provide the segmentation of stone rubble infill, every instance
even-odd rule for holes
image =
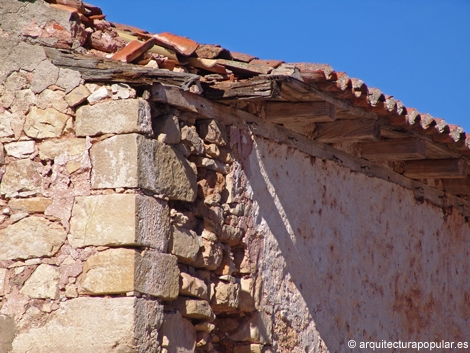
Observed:
[[[241,151],[250,150],[249,134],[215,120],[152,102],[142,88],[120,83],[85,82],[77,71],[57,67],[47,59],[42,45],[57,46],[85,44],[80,31],[71,36],[67,29],[77,27],[69,22],[70,14],[38,2],[26,4],[19,13],[16,0],[5,0],[5,7],[12,6],[23,20],[11,24],[13,33],[23,34],[29,43],[2,38],[0,83],[0,254],[0,351],[23,352],[90,352],[105,353],[117,351],[148,352],[254,352],[266,350],[271,341],[269,329],[247,330],[248,326],[268,324],[255,316],[264,309],[259,294],[261,284],[257,276],[257,256],[250,246],[257,235],[252,227],[253,207],[242,165],[237,162]],[[95,19],[91,22],[99,29],[87,38],[94,45],[108,51],[115,51],[124,47],[106,21]],[[62,40],[46,36],[48,30],[61,34]],[[219,324],[228,316],[234,321],[231,326]],[[248,138],[235,140],[234,135]]]

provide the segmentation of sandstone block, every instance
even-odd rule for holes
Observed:
[[[185,145],[189,147],[190,151],[190,153],[199,154],[205,153],[204,152],[204,145],[203,141],[199,136],[195,127],[185,126],[181,129],[181,139]]]
[[[199,253],[198,252],[198,257],[196,262],[193,266],[199,267],[203,267],[209,270],[214,270],[218,268],[222,261],[223,257],[223,246],[218,242],[206,239],[202,237],[201,238],[203,245],[203,247]]]
[[[232,311],[237,309],[239,305],[239,297],[240,285],[237,283],[229,283],[222,281],[217,281],[215,288],[215,294],[212,298],[211,302],[211,306],[215,312],[223,312]]]
[[[168,247],[169,252],[174,255],[178,257],[179,261],[185,263],[190,264],[196,261],[197,257],[200,247],[200,243],[197,235],[194,231],[174,226],[171,226],[171,233],[169,242]]]
[[[54,65],[48,60],[43,60],[39,65],[35,67],[35,72],[34,77],[31,83],[31,87],[32,91],[36,93],[40,93],[49,86],[56,83],[58,78],[59,72],[59,68]]]
[[[14,135],[14,131],[12,125],[13,116],[10,112],[6,111],[5,111],[1,113],[0,114],[0,138],[3,137],[10,137]]]
[[[141,254],[137,250],[120,248],[103,251],[89,257],[85,263],[80,281],[80,293],[96,295],[111,294],[118,294],[132,291],[136,291],[158,297],[164,299],[173,299],[177,297],[179,289],[179,271],[176,258],[170,255],[159,253],[155,251],[146,251]]]
[[[9,143],[4,145],[7,155],[9,155],[16,158],[25,158],[31,155],[35,150],[35,142],[33,141],[18,141],[20,142],[15,142]]]
[[[66,93],[70,92],[80,84],[81,80],[81,75],[79,71],[64,68],[60,68],[59,71],[58,79],[56,83],[59,86],[65,89]]]
[[[50,140],[42,142],[39,146],[39,155],[42,160],[52,160],[56,157],[65,153],[71,156],[79,155],[85,153],[87,150],[87,145],[86,140],[81,138],[81,139]]]
[[[225,146],[227,143],[227,135],[223,124],[215,120],[205,120],[199,124],[198,133],[199,131],[199,136],[207,142],[216,144],[220,146]]]
[[[0,315],[0,352],[10,352],[12,348],[12,343],[17,331],[16,325],[14,319],[8,316]]]
[[[0,230],[0,244],[2,244],[2,251],[0,251],[0,260],[26,259],[47,256],[51,256],[55,254],[66,239],[66,233],[62,226],[40,217],[32,216],[23,219],[18,222]]]
[[[169,234],[169,210],[166,202],[149,196],[134,194],[115,194],[111,195],[103,195],[76,197],[72,212],[71,225],[69,237],[70,244],[75,247],[93,246],[107,246],[128,245],[147,246],[158,250],[162,252],[166,252]]]
[[[32,161],[28,159],[12,161],[6,168],[6,172],[3,176],[0,186],[1,194],[4,194],[8,198],[19,196],[31,196],[40,192],[41,178],[39,171],[42,167],[41,163]]]
[[[130,99],[126,100],[115,100],[92,105],[86,105],[79,108],[76,114],[76,125],[75,127],[77,136],[92,136],[110,133],[117,134],[131,133],[136,132],[146,134],[152,134],[152,129],[150,107],[146,101],[141,99]]]
[[[163,323],[161,328],[161,332],[163,339],[162,348],[166,349],[168,352],[189,353],[193,353],[196,345],[196,332],[195,328],[190,321],[182,317],[178,311],[165,313]]]
[[[181,153],[166,145],[162,144],[155,140],[136,134],[114,136],[96,144],[90,150],[92,165],[92,188],[138,187],[147,189],[155,193],[164,195],[172,199],[193,202],[196,197],[197,188],[196,177],[188,162]]]
[[[255,285],[253,278],[249,277],[250,278],[241,278],[240,282],[239,303],[239,309],[244,312],[251,312],[256,310],[254,297]]]
[[[26,118],[24,129],[25,134],[30,137],[39,139],[60,137],[71,119],[71,117],[65,114],[59,112],[53,108],[48,108],[44,110],[32,107]]]
[[[194,277],[186,273],[181,272],[180,277],[180,294],[186,296],[197,297],[201,299],[208,300],[208,291],[207,286],[204,281],[196,277]]]
[[[4,295],[5,288],[5,284],[7,272],[7,269],[1,268],[0,269],[0,297]]]
[[[257,343],[266,344],[270,344],[272,341],[272,324],[270,316],[264,312],[255,312],[248,320],[243,323],[236,333],[232,334],[228,338],[234,341],[241,341]]]
[[[55,266],[40,264],[32,274],[30,278],[26,281],[23,287],[20,291],[21,294],[26,295],[32,298],[45,299],[49,298],[52,299],[56,299],[59,293],[59,289],[58,285],[59,281],[59,269]]]
[[[158,134],[158,141],[169,144],[178,144],[181,140],[179,122],[178,118],[174,114],[170,114],[157,117],[155,121],[155,134]]]
[[[155,338],[163,320],[163,306],[156,301],[132,297],[105,298],[82,297],[61,302],[59,309],[49,314],[47,319],[36,325],[32,325],[24,319],[20,324],[25,330],[19,330],[14,339],[12,353],[28,352],[43,353],[61,353],[65,352],[84,353],[103,353],[122,352],[137,353],[158,352],[158,342]]]
[[[238,244],[242,238],[244,234],[243,230],[237,227],[235,227],[228,225],[224,225],[222,229],[222,232],[220,236],[220,241],[227,244],[231,246],[234,246]]]
[[[65,100],[69,106],[74,107],[84,102],[88,97],[91,93],[84,85],[79,85],[81,86],[76,87],[65,96]]]
[[[36,213],[44,213],[47,208],[52,204],[53,200],[51,199],[40,197],[31,197],[33,198],[17,199],[11,199],[8,204],[8,205],[13,212],[17,212]]]
[[[187,317],[193,319],[213,320],[215,317],[214,313],[211,307],[207,301],[203,300],[186,298],[187,297],[177,297],[179,298],[172,303],[184,317]]]

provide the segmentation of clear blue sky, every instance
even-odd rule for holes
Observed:
[[[334,1],[320,0],[291,1],[241,0],[234,1],[212,0],[164,0],[125,1],[121,0],[89,0],[89,2],[102,8],[108,20],[131,25],[156,33],[167,31],[188,37],[200,43],[219,44],[228,49],[254,55],[264,59],[279,59],[288,62],[305,62],[328,63],[337,71],[345,71],[352,77],[361,78],[368,86],[376,87],[402,101],[405,105],[444,119],[449,123],[459,124],[470,134],[470,0],[338,0]]]

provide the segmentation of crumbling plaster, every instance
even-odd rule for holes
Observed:
[[[432,341],[437,340],[464,341],[469,330],[470,304],[469,297],[470,285],[466,278],[469,271],[470,228],[467,222],[455,209],[443,210],[427,202],[418,202],[411,191],[395,184],[349,170],[332,161],[325,161],[263,138],[255,137],[253,152],[244,165],[253,194],[255,207],[256,231],[264,240],[260,267],[263,284],[263,297],[266,307],[270,308],[274,326],[273,332],[274,346],[277,351],[308,352],[338,352],[349,351],[346,344],[351,338],[358,341],[387,340]]]

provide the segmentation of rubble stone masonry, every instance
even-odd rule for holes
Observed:
[[[44,48],[54,39],[23,33],[33,21],[43,29],[52,17],[68,29],[70,17],[40,1],[24,2],[9,0],[0,5],[0,249],[0,352],[71,353],[152,352],[170,353],[209,352],[250,353],[259,352],[347,352],[347,340],[432,340],[464,341],[470,332],[469,225],[455,209],[443,210],[430,203],[416,200],[412,191],[382,179],[352,171],[332,161],[326,161],[270,139],[258,136],[249,126],[229,125],[223,117],[213,119],[166,104],[152,101],[149,87],[100,82],[86,83],[78,72],[57,68],[45,57]],[[64,38],[73,46],[78,37]],[[7,17],[20,11],[14,23]]]

